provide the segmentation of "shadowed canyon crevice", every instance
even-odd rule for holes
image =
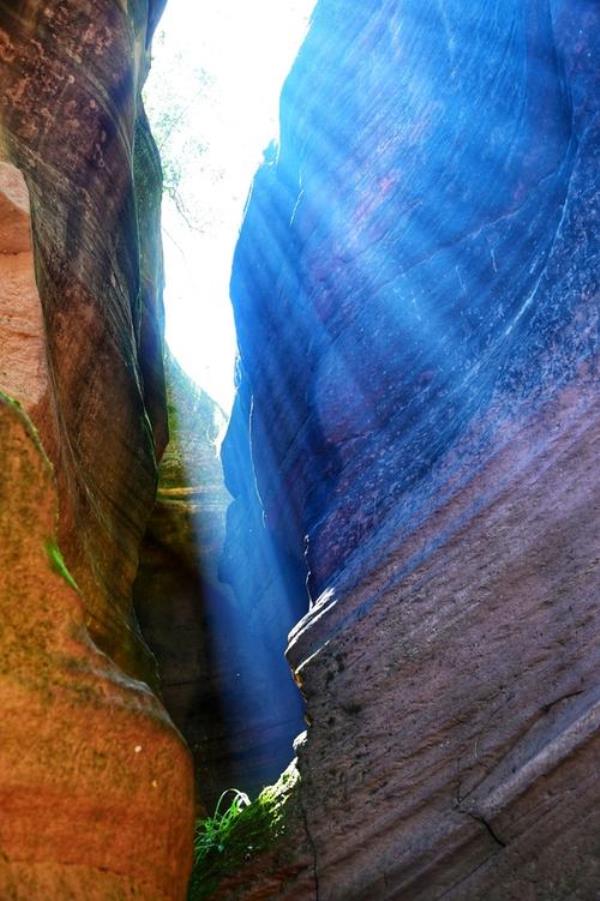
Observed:
[[[318,0],[307,37],[282,93],[280,140],[254,179],[230,282],[240,353],[235,407],[222,450],[224,477],[214,453],[218,413],[163,350],[160,165],[139,97],[161,3],[0,1],[0,613],[0,896],[10,898],[184,898],[190,870],[194,809],[210,808],[231,777],[254,787],[297,753],[299,771],[283,828],[271,846],[242,856],[212,897],[320,899],[593,899],[600,891],[598,612],[600,563],[598,233],[600,210],[600,8],[591,0],[418,0]],[[291,674],[302,691],[308,733],[290,747],[304,713]]]

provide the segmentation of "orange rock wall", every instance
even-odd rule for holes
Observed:
[[[80,594],[56,553],[56,494],[53,472],[30,422],[19,408],[2,396],[0,400],[0,573],[1,662],[0,667],[0,811],[0,897],[19,899],[110,898],[183,899],[190,865],[192,817],[191,766],[188,753],[152,692],[142,683],[132,681],[92,644],[85,626],[85,607]]]
[[[0,4],[0,518],[0,890],[0,898],[184,898],[190,866],[194,800],[192,766],[188,750],[149,685],[155,682],[155,664],[141,637],[132,609],[131,586],[137,570],[139,546],[156,497],[157,461],[167,440],[162,363],[161,255],[159,237],[160,169],[139,98],[159,4],[121,4],[111,1],[43,3],[25,0]]]
[[[28,186],[37,285],[41,302],[42,326],[31,282],[31,264],[19,261],[30,274],[12,275],[16,287],[2,287],[3,329],[43,331],[43,357],[32,336],[23,360],[15,359],[14,341],[1,344],[0,369],[12,371],[7,386],[26,403],[56,470],[60,499],[59,537],[65,556],[85,594],[88,623],[96,641],[130,673],[150,679],[152,663],[131,617],[130,587],[137,568],[137,550],[156,490],[156,456],[167,442],[162,367],[160,280],[160,250],[157,233],[160,168],[142,112],[140,91],[147,64],[148,20],[153,11],[140,3],[134,16],[108,0],[104,2],[20,3],[0,6],[0,144],[5,158],[21,175],[3,165],[4,197],[0,211],[23,219],[27,205],[19,178]],[[28,279],[26,310],[20,288],[21,279]],[[32,383],[32,368],[39,372],[36,390]]]

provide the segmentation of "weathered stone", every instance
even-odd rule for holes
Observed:
[[[283,93],[280,152],[258,173],[237,250],[232,285],[241,358],[241,386],[224,456],[235,494],[236,521],[229,552],[252,586],[266,581],[269,553],[298,586],[308,577],[312,607],[293,633],[288,655],[306,700],[309,731],[299,757],[305,826],[314,853],[315,893],[318,898],[594,898],[600,890],[598,691],[598,585],[600,550],[594,524],[600,505],[595,449],[600,433],[598,394],[598,193],[600,10],[589,1],[478,3],[395,0],[359,5],[342,0],[319,0],[308,37]]]
[[[36,313],[30,256],[8,261],[22,284],[2,284],[3,321],[15,330],[23,319],[32,337],[21,345],[30,355],[19,360],[10,341],[2,346],[0,369],[10,372],[7,389],[23,399],[39,430],[44,445],[56,469],[60,501],[59,543],[85,597],[89,628],[97,643],[129,672],[150,679],[151,662],[131,614],[131,584],[137,568],[137,550],[155,494],[156,456],[167,442],[162,377],[159,223],[160,169],[141,110],[140,92],[147,66],[148,18],[155,14],[142,2],[131,16],[118,4],[104,0],[47,4],[32,0],[0,4],[0,146],[6,159],[21,173],[29,190],[36,277],[42,312]],[[24,213],[27,200],[1,188],[5,206],[20,210],[21,252],[26,255]],[[35,337],[43,330],[43,357]]]
[[[223,456],[226,484],[234,499],[227,511],[227,531],[220,571],[221,578],[231,586],[237,602],[228,623],[228,631],[237,650],[236,667],[239,677],[234,709],[241,724],[237,731],[237,751],[244,762],[241,785],[250,792],[274,781],[290,760],[293,740],[304,729],[303,706],[284,656],[289,631],[306,608],[307,598],[303,574],[289,557],[286,547],[281,545],[275,532],[266,525],[253,474],[252,462],[244,448],[252,418],[238,395],[234,415],[234,427],[229,429],[223,447]]]
[[[45,335],[41,304],[35,281],[29,210],[29,196],[22,174],[11,164],[0,162],[0,348],[0,384],[5,391],[32,411],[48,392],[48,376],[45,348]]]
[[[162,367],[162,279],[159,237],[160,167],[141,107],[140,92],[148,61],[149,40],[159,4],[118,4],[108,0],[42,2],[0,2],[0,307],[0,387],[19,401],[34,425],[3,394],[0,409],[0,694],[3,700],[0,727],[0,896],[8,898],[183,898],[191,860],[194,779],[188,751],[157,698],[139,678],[154,682],[154,662],[142,638],[132,609],[131,588],[137,569],[139,548],[154,501],[159,457],[167,438]]]
[[[57,494],[51,467],[31,426],[19,407],[0,396],[0,572],[1,665],[0,778],[0,897],[17,899],[76,898],[184,898],[190,863],[193,808],[190,758],[182,741],[177,739],[161,705],[147,687],[126,677],[89,639],[81,595],[65,565],[56,542]]]
[[[222,470],[216,448],[219,429],[223,427],[223,414],[212,400],[192,383],[174,360],[169,357],[167,372],[170,441],[159,468],[159,484],[156,502],[140,552],[140,564],[134,587],[135,608],[143,635],[156,657],[160,676],[160,691],[170,715],[188,741],[194,756],[196,776],[208,809],[213,809],[221,792],[231,785],[230,746],[221,704],[231,659],[219,660],[216,630],[222,624],[223,610],[233,603],[226,586],[219,582],[217,564],[222,548],[225,524],[225,512],[230,499],[223,482]]]

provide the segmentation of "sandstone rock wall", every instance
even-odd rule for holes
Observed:
[[[155,663],[143,641],[132,609],[131,586],[137,570],[139,546],[155,500],[158,459],[168,439],[162,358],[161,258],[159,240],[160,168],[140,102],[151,31],[161,4],[21,0],[0,3],[0,385],[0,609],[0,692],[3,712],[0,723],[0,895],[4,898],[183,898],[190,866],[194,800],[191,758],[182,740],[146,682],[155,685]]]
[[[2,172],[18,182],[16,168],[28,187],[36,278],[41,305],[41,318],[33,295],[31,258],[5,261],[5,265],[21,266],[28,285],[2,298],[7,320],[18,331],[17,315],[27,319],[25,329],[43,336],[43,352],[29,340],[36,361],[8,359],[3,369],[11,371],[9,390],[19,389],[20,372],[38,372],[36,394],[23,395],[56,470],[61,500],[59,534],[64,553],[86,597],[88,624],[96,641],[130,672],[150,678],[151,662],[131,618],[130,586],[137,568],[137,549],[156,490],[156,456],[166,444],[166,416],[161,371],[160,250],[158,240],[160,167],[148,135],[139,94],[147,66],[148,4],[138,4],[130,15],[113,2],[43,4],[33,0],[0,6],[1,143],[6,161]],[[2,205],[24,212],[27,201],[7,188]]]
[[[129,680],[91,641],[85,625],[85,608],[81,593],[65,565],[56,540],[57,494],[53,471],[30,421],[16,404],[0,394],[0,572],[1,659],[0,672],[1,721],[0,726],[0,897],[26,901],[71,898],[101,899],[114,898],[175,899],[184,898],[191,853],[192,777],[188,750],[174,733],[161,705],[146,685]]]
[[[241,384],[224,456],[235,501],[230,547],[250,586],[270,583],[273,559],[290,586],[308,580],[312,607],[293,632],[288,654],[307,704],[308,738],[299,755],[305,827],[313,853],[316,898],[593,898],[600,890],[598,810],[598,518],[600,487],[594,455],[598,436],[598,191],[600,11],[590,0],[481,3],[385,0],[372,4],[319,0],[308,37],[283,92],[280,149],[257,175],[236,255],[232,285],[241,357]],[[276,591],[263,601],[263,613],[282,596]]]
[[[3,389],[30,409],[42,400],[48,388],[48,375],[45,350],[45,336],[41,304],[35,280],[29,209],[29,195],[21,172],[9,163],[0,162],[0,344],[2,348],[0,378]]]

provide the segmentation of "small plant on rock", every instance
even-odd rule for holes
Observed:
[[[299,775],[294,762],[282,775],[275,785],[266,787],[253,802],[245,793],[230,788],[220,796],[214,815],[198,821],[194,849],[194,866],[189,888],[189,901],[198,901],[211,896],[223,878],[236,872],[256,854],[269,848],[285,834],[286,822],[286,804],[299,779]],[[228,798],[233,798],[227,807],[224,806]]]

